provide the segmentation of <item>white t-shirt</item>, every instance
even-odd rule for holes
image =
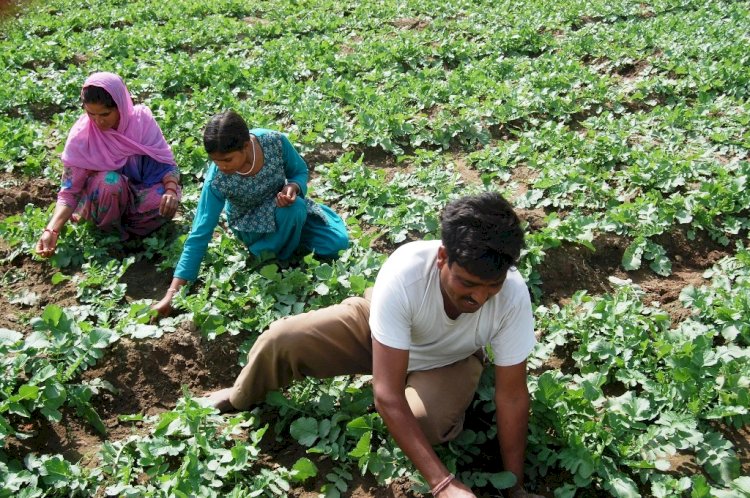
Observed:
[[[399,247],[382,266],[374,286],[369,320],[372,337],[386,346],[409,351],[409,371],[426,370],[445,366],[466,358],[485,345],[491,345],[494,355],[494,364],[500,366],[515,365],[525,360],[536,342],[529,294],[525,283],[515,268],[510,269],[500,292],[491,298],[476,313],[463,313],[455,320],[449,318],[444,309],[437,264],[437,255],[441,240],[412,242]]]

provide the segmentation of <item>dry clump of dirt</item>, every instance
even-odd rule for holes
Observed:
[[[57,191],[57,187],[51,182],[44,178],[33,178],[20,180],[11,174],[3,173],[0,176],[0,219],[22,212],[27,204],[32,204],[39,207],[45,207],[55,202]]]
[[[548,302],[556,302],[570,298],[575,292],[585,289],[591,294],[599,294],[611,292],[612,288],[608,278],[619,272],[619,266],[623,251],[627,245],[623,239],[619,237],[606,234],[596,238],[592,243],[597,250],[593,251],[583,246],[563,242],[559,247],[548,249],[539,270],[542,282],[541,288],[544,300]]]
[[[474,184],[482,184],[481,174],[474,168],[470,167],[466,162],[462,155],[454,155],[454,161],[456,166],[456,170],[460,175],[465,184],[469,185]]]
[[[645,290],[645,303],[657,302],[672,318],[675,324],[688,317],[690,313],[679,301],[680,292],[689,285],[699,286],[704,284],[703,272],[731,253],[727,249],[700,232],[691,240],[683,229],[677,229],[656,238],[656,242],[663,246],[672,263],[672,273],[667,277],[658,276],[648,266],[648,261],[644,261],[641,269],[627,272],[622,269],[621,262],[625,250],[630,242],[627,238],[612,234],[601,234],[593,240],[594,251],[579,245],[563,242],[559,247],[548,249],[539,270],[541,281],[542,299],[546,302],[565,302],[576,292],[584,289],[595,295],[614,291],[608,277],[612,276],[633,281]],[[521,212],[521,216],[529,223],[530,230],[543,225],[544,213],[538,210]]]
[[[314,171],[316,165],[335,162],[337,158],[341,156],[345,152],[341,144],[329,142],[317,146],[315,150],[305,153],[304,157],[306,162],[311,170]]]
[[[104,394],[98,402],[99,414],[113,426],[117,425],[117,417],[122,414],[153,414],[172,409],[183,394],[182,387],[186,386],[196,397],[216,389],[230,386],[241,369],[237,363],[239,346],[245,338],[241,336],[221,336],[214,340],[207,340],[189,324],[183,324],[173,332],[165,333],[160,339],[136,340],[122,339],[114,345],[96,367],[85,372],[84,379],[100,378],[109,382],[117,389],[117,394]]]
[[[52,277],[58,270],[42,263],[21,256],[14,261],[0,264],[0,276],[2,280],[3,292],[0,298],[0,327],[18,331],[24,333],[30,332],[30,327],[28,321],[30,317],[39,316],[44,308],[49,304],[56,304],[62,307],[77,305],[75,284],[68,280],[54,286],[51,284]]]

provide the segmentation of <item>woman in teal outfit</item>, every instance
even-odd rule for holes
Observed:
[[[243,241],[253,255],[258,256],[270,253],[283,260],[288,259],[300,244],[321,257],[334,257],[342,250],[347,248],[349,242],[345,223],[337,214],[325,205],[315,203],[306,197],[308,172],[307,165],[285,136],[278,132],[262,129],[249,130],[241,116],[231,110],[211,117],[204,132],[204,146],[211,160],[205,179],[191,232],[186,241],[170,287],[161,301],[152,307],[162,315],[170,314],[172,297],[184,284],[197,278],[199,268],[222,211],[226,209],[227,223],[237,238]]]

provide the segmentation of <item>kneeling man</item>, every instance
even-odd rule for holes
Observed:
[[[473,497],[471,490],[449,473],[431,446],[454,439],[462,430],[465,412],[474,396],[484,365],[485,349],[489,345],[495,374],[498,437],[504,468],[516,474],[518,484],[509,492],[511,497],[534,496],[523,489],[523,468],[529,412],[529,397],[526,381],[526,359],[535,343],[530,297],[525,283],[515,268],[525,238],[519,220],[509,203],[495,192],[460,198],[446,206],[441,217],[441,240],[409,242],[395,250],[380,270],[371,296],[347,298],[340,304],[276,321],[261,335],[249,353],[248,362],[233,387],[212,393],[208,398],[219,410],[246,409],[264,401],[267,392],[288,386],[293,380],[311,376],[321,378],[351,374],[372,374],[375,403],[392,436],[431,486],[433,495],[444,497]]]

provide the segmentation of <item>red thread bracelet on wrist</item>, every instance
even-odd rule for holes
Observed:
[[[54,236],[59,236],[59,231],[51,228],[46,228],[45,227],[44,232],[50,232],[54,234],[56,235]]]

